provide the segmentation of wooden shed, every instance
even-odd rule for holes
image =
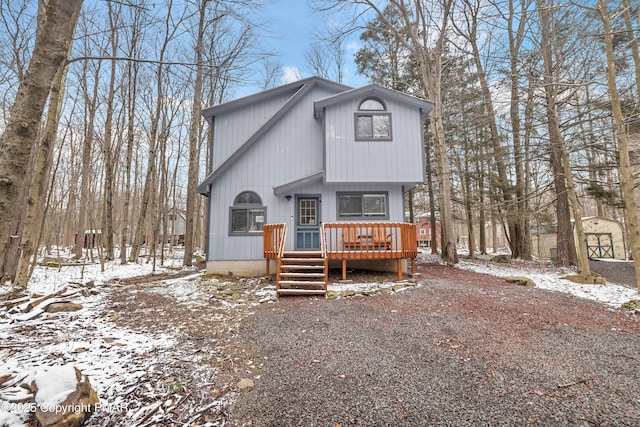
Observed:
[[[627,257],[627,252],[624,235],[624,230],[622,225],[619,221],[602,217],[593,216],[582,219],[583,228],[587,242],[587,252],[589,258],[607,258],[625,260]]]

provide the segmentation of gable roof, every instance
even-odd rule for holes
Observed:
[[[279,87],[205,109],[202,111],[202,115],[210,122],[214,116],[222,113],[254,104],[261,101],[293,92],[292,96],[260,127],[233,153],[219,166],[206,177],[205,179],[197,188],[198,194],[208,195],[210,185],[223,173],[227,170],[247,151],[301,99],[316,85],[320,85],[324,87],[342,91],[350,89],[350,87],[317,77],[312,77]]]
[[[306,85],[312,85],[319,84],[324,87],[333,88],[339,91],[345,91],[353,88],[348,86],[328,80],[317,77],[310,77],[287,84],[271,89],[251,95],[226,102],[203,109],[201,113],[203,117],[210,119],[216,115],[236,109],[246,107],[265,100],[283,95],[285,95],[290,92],[295,92]]]
[[[325,171],[321,170],[310,175],[275,187],[273,187],[273,192],[276,196],[280,196],[289,192],[300,186],[311,183],[323,180]]]
[[[314,117],[318,118],[322,116],[325,108],[329,106],[344,102],[349,100],[367,97],[379,97],[383,99],[389,99],[413,106],[419,109],[423,118],[432,110],[433,106],[431,102],[390,89],[375,84],[371,84],[360,88],[348,90],[339,93],[314,102]]]

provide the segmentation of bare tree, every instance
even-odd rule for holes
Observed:
[[[132,158],[135,140],[136,101],[138,86],[138,76],[140,64],[135,61],[128,61],[126,71],[128,83],[126,93],[126,108],[128,113],[127,120],[127,132],[124,171],[125,176],[124,191],[123,218],[121,222],[120,251],[120,260],[123,265],[127,262],[127,249],[129,229],[129,218],[131,198],[131,188]],[[130,12],[130,35],[127,37],[128,43],[127,53],[130,58],[134,58],[138,57],[143,24],[141,8],[129,8]]]
[[[311,44],[305,53],[305,59],[308,67],[313,75],[330,80],[330,60],[324,47],[317,41]]]
[[[604,34],[603,34],[606,47],[608,89],[610,96],[612,109],[616,127],[616,134],[618,141],[618,148],[620,155],[620,176],[629,231],[629,242],[634,261],[634,266],[638,291],[640,294],[640,220],[635,197],[633,172],[630,164],[629,147],[625,126],[625,122],[616,81],[616,62],[613,49],[613,39],[614,35],[611,24],[611,17],[606,0],[598,0],[597,8],[603,24]]]
[[[530,217],[528,206],[528,183],[526,179],[526,169],[525,154],[528,150],[523,150],[520,116],[520,106],[521,102],[519,82],[520,70],[520,54],[525,38],[525,29],[529,22],[528,12],[533,0],[519,0],[517,11],[513,0],[509,0],[508,13],[506,17],[509,45],[510,97],[510,107],[509,114],[511,125],[511,135],[513,142],[514,163],[516,180],[515,189],[515,197],[516,201],[512,243],[513,252],[519,257],[525,259],[531,259]]]
[[[172,7],[173,1],[169,0],[167,7],[168,13],[163,24],[164,26],[164,33],[159,53],[156,71],[156,82],[155,80],[156,100],[154,110],[151,117],[149,136],[149,145],[147,167],[139,215],[136,224],[135,233],[129,260],[132,262],[136,262],[140,254],[148,212],[152,212],[155,191],[153,189],[155,185],[156,171],[156,156],[158,140],[158,132],[164,98],[164,83],[163,79],[167,67],[164,63],[165,57],[169,44],[175,37],[180,28],[178,24],[184,21],[184,15],[176,19],[172,14]],[[148,241],[151,236],[147,236]]]
[[[481,4],[480,0],[463,0],[463,9],[461,15],[464,19],[452,20],[452,24],[458,34],[465,38],[470,48],[470,54],[473,59],[485,106],[487,123],[490,131],[490,141],[493,152],[493,160],[497,173],[497,188],[500,193],[506,209],[506,220],[508,224],[508,237],[513,258],[523,258],[522,243],[523,236],[516,220],[514,197],[514,187],[509,180],[506,154],[498,130],[498,122],[485,66],[483,62],[478,39]]]
[[[4,253],[10,237],[10,222],[6,219],[14,217],[20,191],[24,181],[33,145],[36,140],[46,101],[49,96],[51,85],[60,67],[64,64],[82,5],[82,0],[52,0],[39,3],[39,18],[34,49],[29,65],[21,82],[5,130],[0,138],[0,218],[4,218],[0,223],[0,260],[4,258]]]
[[[196,212],[195,208],[196,198],[196,190],[198,182],[199,161],[198,148],[200,139],[202,98],[203,82],[203,56],[204,30],[207,4],[212,0],[200,0],[198,4],[198,24],[197,31],[195,35],[195,78],[193,88],[193,95],[191,116],[191,120],[189,130],[189,163],[187,192],[186,215],[184,265],[191,266],[193,262],[194,238],[194,219]]]
[[[101,61],[95,61],[87,60],[82,62],[79,78],[79,85],[82,89],[82,93],[85,109],[84,119],[85,125],[82,130],[83,136],[83,142],[81,170],[80,201],[77,217],[77,225],[75,235],[75,241],[74,250],[76,258],[82,258],[85,239],[86,218],[90,213],[90,199],[91,195],[90,186],[92,167],[91,161],[95,135],[95,122],[97,111],[99,104],[99,84],[101,72]],[[83,41],[83,51],[87,57],[91,52],[90,39],[86,37]],[[89,78],[92,74],[92,78],[93,87],[89,88],[90,82]],[[88,24],[82,21],[80,23],[81,27]],[[83,27],[82,30],[87,33],[88,28]]]
[[[111,260],[115,259],[114,252],[113,196],[114,189],[115,167],[114,151],[112,138],[116,76],[117,72],[117,63],[116,59],[119,46],[119,33],[118,28],[121,24],[120,14],[121,10],[118,4],[115,10],[112,6],[112,2],[107,2],[110,31],[110,36],[109,38],[111,51],[109,88],[107,96],[103,139],[102,143],[103,149],[105,173],[104,194],[104,226],[102,235],[106,249],[105,260]]]
[[[338,37],[333,40],[328,40],[325,38],[319,38],[313,42],[305,53],[305,58],[311,73],[319,77],[336,81],[342,83],[344,78],[344,51],[342,39]]]
[[[272,60],[268,58],[262,61],[263,67],[263,78],[262,89],[265,90],[269,89],[274,88],[278,85],[279,81],[278,80],[281,72],[282,66],[280,62]]]
[[[557,80],[554,76],[555,71],[553,63],[551,25],[549,15],[550,6],[545,0],[536,0],[540,21],[541,49],[544,65],[544,85],[546,97],[546,107],[553,173],[556,197],[557,237],[557,254],[559,262],[577,265],[577,254],[570,219],[571,217],[567,189],[566,176],[568,172],[563,166],[562,155],[563,143],[558,120],[558,116],[555,110],[557,103]]]

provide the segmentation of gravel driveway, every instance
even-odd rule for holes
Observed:
[[[589,260],[591,270],[605,277],[608,283],[614,283],[626,286],[632,288],[637,288],[634,266],[632,261],[613,261],[593,260]]]
[[[238,392],[236,401],[229,409],[229,424],[239,426],[421,426],[426,425],[521,426],[526,425],[609,426],[640,426],[640,318],[568,295],[508,284],[497,278],[437,265],[422,265],[423,286],[395,294],[330,300],[294,296],[258,307],[255,315],[245,320],[239,332],[247,356],[260,370],[243,372],[254,380],[254,386]]]

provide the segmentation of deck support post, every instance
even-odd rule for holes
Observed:
[[[343,259],[342,262],[342,280],[346,280],[346,270],[347,272],[346,265],[346,259]]]
[[[271,260],[267,259],[266,260],[265,276],[268,277],[270,276],[270,261]]]
[[[403,280],[402,279],[402,259],[398,258],[397,261],[398,280],[399,281]]]

